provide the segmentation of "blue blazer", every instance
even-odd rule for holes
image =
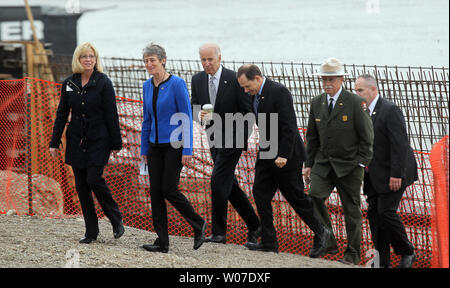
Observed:
[[[191,104],[189,99],[189,95],[185,81],[181,78],[172,74],[165,82],[160,83],[157,99],[154,99],[154,92],[153,77],[144,82],[143,89],[143,120],[141,136],[141,155],[148,155],[149,144],[165,144],[169,143],[183,147],[182,155],[192,155],[193,130]]]

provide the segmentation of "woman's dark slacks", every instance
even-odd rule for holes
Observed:
[[[148,162],[150,182],[150,190],[152,213],[153,223],[155,231],[158,235],[159,241],[158,245],[162,247],[169,247],[167,209],[165,200],[168,200],[173,207],[179,212],[194,229],[194,231],[200,231],[204,222],[203,218],[195,212],[189,200],[180,192],[178,187],[180,175],[183,166],[181,162],[182,154],[182,148],[175,149],[170,146],[155,146],[151,145],[148,154]]]
[[[122,222],[122,216],[117,204],[113,198],[110,190],[102,176],[104,170],[104,166],[93,166],[95,167],[79,168],[72,167],[75,178],[76,189],[80,202],[85,222],[86,230],[85,237],[96,239],[99,232],[98,224],[98,220],[92,195],[93,191],[100,206],[114,228],[119,226]]]

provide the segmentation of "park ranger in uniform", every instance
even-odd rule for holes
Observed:
[[[307,144],[307,158],[304,171],[305,182],[310,184],[309,196],[313,199],[316,208],[324,224],[332,231],[331,223],[325,201],[330,195],[333,189],[336,188],[343,207],[348,245],[344,252],[344,256],[340,261],[346,264],[360,264],[360,248],[362,216],[360,206],[361,185],[364,177],[364,169],[371,160],[373,151],[372,147],[374,138],[372,122],[367,110],[367,104],[363,98],[347,91],[342,86],[345,74],[342,63],[335,58],[329,58],[322,64],[320,73],[313,74],[322,78],[324,93],[312,99],[306,136]],[[328,244],[327,253],[338,253],[338,248],[336,240],[333,234]]]

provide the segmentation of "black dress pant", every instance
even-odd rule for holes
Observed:
[[[157,244],[162,247],[169,247],[167,209],[165,200],[168,200],[173,207],[179,212],[194,229],[194,231],[201,231],[204,221],[202,217],[195,212],[191,204],[185,196],[178,189],[180,174],[183,166],[181,161],[182,157],[182,148],[173,149],[170,145],[156,146],[151,144],[148,154],[148,161],[150,184],[150,190],[152,214],[154,229],[158,236]]]
[[[258,217],[245,192],[240,187],[235,175],[235,168],[242,153],[242,149],[228,148],[212,148],[211,152],[214,162],[214,166],[211,179],[212,223],[212,234],[216,236],[225,236],[227,229],[227,222],[228,200],[246,224],[249,231],[254,231],[258,229],[260,222]]]
[[[390,244],[397,255],[410,255],[414,253],[414,248],[407,236],[405,228],[400,217],[397,212],[403,194],[406,188],[404,188],[398,191],[392,191],[388,193],[377,193],[370,181],[369,177],[365,177],[364,191],[367,196],[368,208],[368,218],[373,241],[375,248],[378,252],[380,257],[380,266],[388,267],[390,264]]]
[[[271,202],[277,190],[278,189],[297,214],[308,226],[314,233],[320,235],[323,231],[323,226],[320,222],[319,217],[314,208],[314,205],[309,196],[304,193],[304,187],[301,170],[302,162],[294,160],[289,160],[287,165],[281,169],[275,166],[274,160],[258,160],[256,164],[255,178],[253,190],[254,199],[261,219],[262,227],[262,242],[265,246],[278,247],[276,232],[273,222],[273,215]]]
[[[114,228],[118,227],[122,221],[122,216],[117,204],[113,198],[110,190],[102,176],[104,170],[104,166],[94,166],[96,167],[80,168],[72,167],[75,178],[76,189],[80,202],[85,222],[86,231],[84,236],[96,239],[99,232],[98,224],[98,220],[92,195],[93,191],[98,202],[107,218],[108,218]]]

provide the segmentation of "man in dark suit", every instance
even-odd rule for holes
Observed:
[[[403,256],[399,267],[407,268],[412,267],[416,257],[412,243],[408,239],[404,226],[397,212],[403,194],[406,188],[418,179],[417,164],[412,149],[409,144],[404,117],[400,109],[394,103],[382,98],[378,93],[376,80],[373,76],[365,74],[358,77],[355,83],[355,90],[358,95],[366,99],[373,123],[374,133],[373,158],[366,171],[364,178],[364,192],[367,196],[368,208],[368,218],[375,247],[379,253],[380,267],[390,267],[390,244],[396,253]]]
[[[319,73],[313,74],[322,78],[324,93],[313,98],[310,107],[310,113],[306,137],[307,141],[307,159],[304,172],[306,182],[311,182],[309,193],[325,225],[331,230],[332,226],[325,201],[336,186],[342,204],[348,243],[343,258],[338,261],[348,264],[360,264],[360,254],[362,215],[360,207],[361,187],[364,175],[364,167],[368,165],[372,157],[373,133],[372,123],[368,114],[366,100],[353,93],[346,91],[342,86],[345,74],[342,62],[335,58],[328,58],[322,65]],[[326,252],[333,253],[338,253],[338,247],[334,234],[332,236]]]
[[[320,221],[314,210],[313,203],[305,193],[301,174],[303,163],[305,159],[305,150],[303,142],[298,131],[295,112],[293,108],[293,100],[290,92],[285,86],[263,77],[259,68],[255,65],[242,65],[238,71],[238,82],[245,92],[251,95],[254,111],[257,116],[257,122],[260,135],[260,147],[255,168],[255,177],[253,189],[253,193],[262,225],[262,235],[260,243],[250,243],[246,245],[250,250],[270,251],[278,252],[278,244],[273,219],[271,202],[278,189],[296,212],[315,234],[314,243],[309,255],[314,258],[322,255],[325,251],[331,233]],[[270,145],[266,147],[261,146],[261,141],[268,136]]]
[[[226,243],[227,217],[228,200],[246,223],[248,230],[248,242],[256,242],[260,232],[260,222],[246,194],[240,187],[234,174],[236,166],[243,150],[246,146],[248,135],[246,125],[240,126],[235,121],[231,127],[226,126],[226,115],[231,116],[237,113],[245,114],[251,112],[250,101],[240,96],[244,94],[236,79],[236,72],[225,68],[221,64],[221,55],[220,48],[215,44],[205,44],[200,47],[199,52],[204,71],[198,73],[193,76],[191,85],[192,91],[192,98],[191,102],[193,106],[198,105],[213,104],[215,118],[207,124],[207,129],[213,125],[213,121],[222,122],[221,130],[213,129],[214,133],[208,136],[211,154],[214,162],[214,166],[211,178],[212,220],[212,235],[206,238],[206,242]],[[205,121],[208,113],[202,109],[198,114],[194,112],[194,120]],[[243,132],[244,139],[238,139],[239,132]],[[241,146],[238,140],[244,140]],[[237,131],[241,128],[245,131]],[[227,137],[231,133],[233,137]]]

